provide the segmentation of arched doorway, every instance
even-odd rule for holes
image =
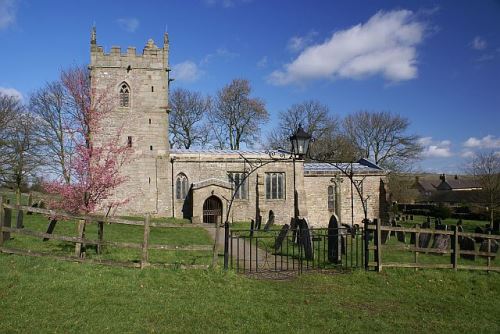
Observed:
[[[206,199],[203,205],[203,223],[207,223],[211,224],[220,223],[222,222],[222,202],[217,196],[213,195]]]

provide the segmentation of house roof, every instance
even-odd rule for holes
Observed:
[[[480,189],[481,187],[476,180],[468,178],[445,178],[447,179],[441,183],[446,183],[452,190],[469,189]],[[441,189],[441,184],[439,186]]]
[[[440,183],[436,181],[424,180],[419,180],[415,182],[426,192],[431,192],[436,191],[437,185]]]

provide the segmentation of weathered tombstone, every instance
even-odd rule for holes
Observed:
[[[386,244],[389,239],[390,235],[390,231],[386,231],[382,230],[381,233],[381,239],[382,244]],[[390,223],[386,222],[382,222],[382,224],[380,225],[386,226],[390,226]]]
[[[486,232],[479,226],[475,228],[474,233],[482,234]],[[477,243],[482,243],[484,239],[481,237],[476,237],[474,238]]]
[[[286,224],[285,224],[280,231],[280,232],[275,241],[274,247],[275,251],[279,251],[277,250],[281,249],[283,241],[284,241],[290,228],[290,225]]]
[[[251,219],[250,226],[250,231],[249,236],[252,237],[253,237],[255,225],[255,223],[253,219]]]
[[[418,243],[418,247],[421,248],[428,248],[431,240],[431,236],[433,236],[429,233],[420,233]],[[422,224],[422,228],[428,229],[432,227],[430,225],[430,221],[431,220],[427,221]]]
[[[398,241],[401,242],[405,243],[405,232],[399,231],[397,231],[396,234]],[[398,224],[397,227],[402,227],[402,226]]]
[[[469,251],[474,251],[475,249],[475,243],[473,238],[467,237],[463,237],[461,242],[460,243],[460,250]],[[469,254],[460,254],[461,258],[472,260],[475,260],[475,255]]]
[[[30,192],[28,197],[28,201],[27,206],[31,207],[33,204],[33,196],[31,192]],[[28,215],[32,215],[32,212],[28,211],[27,214]]]
[[[429,218],[427,221],[423,223],[421,227],[424,228],[431,228],[431,222]]]
[[[491,241],[490,239],[490,248],[488,251],[488,240],[486,239],[481,243],[479,251],[482,252],[498,253],[499,247],[499,245],[497,241],[492,239]],[[491,259],[495,259],[494,255]],[[483,256],[481,257],[485,257],[487,256]]]
[[[7,208],[4,208],[4,217],[3,226],[6,227],[10,228],[11,226],[12,210]],[[10,240],[11,235],[10,232],[2,232],[2,236],[3,241],[7,241]]]
[[[18,213],[16,223],[16,228],[20,229],[24,228],[23,220],[23,216],[24,214],[22,210],[19,210]]]
[[[499,233],[500,231],[500,220],[496,220],[495,222],[494,220],[493,227],[493,232],[495,233]]]
[[[440,234],[436,234],[434,240],[432,247],[433,248],[444,251],[448,249],[450,242],[450,236],[448,235]]]
[[[397,225],[395,220],[393,219],[391,222],[391,226],[396,227],[396,225]],[[396,235],[396,231],[391,231],[391,236],[395,236]]]
[[[342,229],[340,229],[336,217],[332,215],[329,222],[328,229],[328,261],[332,263],[341,263],[342,259],[343,237],[341,233]]]
[[[265,225],[264,227],[264,231],[268,231],[270,228],[274,223],[275,218],[274,214],[272,210],[269,211],[269,216],[268,220]]]
[[[304,247],[304,254],[306,259],[311,261],[314,257],[314,252],[313,247],[312,238],[307,221],[303,218],[302,219],[298,219],[299,237],[299,241],[300,245]]]
[[[262,216],[260,214],[257,218],[256,225],[256,229],[259,230],[261,229]]]
[[[57,221],[56,219],[51,219],[48,226],[46,233],[48,234],[52,234],[55,228]],[[44,238],[43,241],[47,241],[50,239],[48,238]]]

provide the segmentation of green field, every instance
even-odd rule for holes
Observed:
[[[275,281],[252,279],[232,273],[208,270],[132,269],[63,262],[47,259],[1,254],[0,259],[0,333],[55,332],[111,332],[116,333],[173,332],[196,333],[240,332],[247,333],[273,332],[286,333],[290,332],[311,333],[338,332],[471,332],[498,333],[500,329],[498,310],[500,306],[500,275],[462,271],[409,270],[397,269],[381,273],[359,271],[334,275],[311,273],[286,281]]]

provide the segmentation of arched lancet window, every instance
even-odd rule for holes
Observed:
[[[119,98],[120,107],[129,107],[130,101],[130,88],[125,82],[120,85]]]
[[[181,173],[177,175],[176,182],[176,199],[185,199],[188,193],[188,179],[186,175],[182,173]]]
[[[328,210],[334,212],[335,212],[336,200],[336,194],[337,190],[336,188],[336,184],[334,185],[328,186]]]

